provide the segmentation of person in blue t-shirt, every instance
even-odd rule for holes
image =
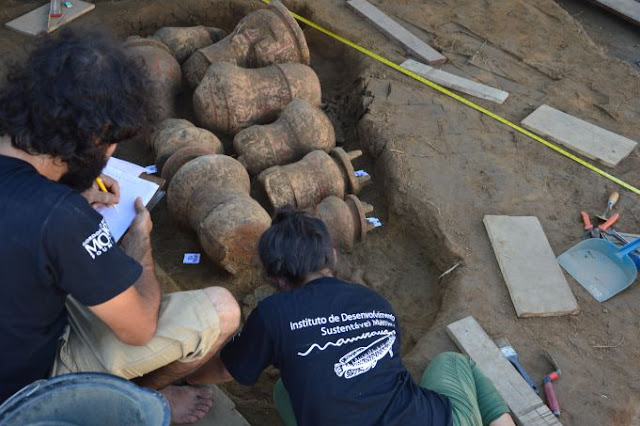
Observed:
[[[233,380],[245,385],[254,385],[264,369],[272,365],[280,370],[281,376],[274,389],[275,405],[287,425],[332,425],[473,426],[480,425],[505,426],[514,425],[508,409],[492,384],[468,357],[455,353],[443,353],[433,360],[423,377],[420,386],[412,380],[400,357],[400,328],[394,311],[388,301],[367,287],[342,281],[334,277],[335,253],[325,223],[302,212],[286,210],[276,213],[271,226],[259,240],[259,254],[267,275],[281,292],[264,299],[250,315],[241,331],[223,349],[219,354],[186,379],[191,384],[218,383]]]
[[[233,296],[226,289],[214,287],[162,296],[155,272],[150,240],[151,216],[138,198],[134,205],[120,205],[118,210],[135,212],[135,218],[119,246],[102,217],[91,205],[119,203],[118,183],[104,175],[108,193],[100,192],[94,182],[119,142],[142,135],[154,116],[143,71],[116,40],[96,32],[78,33],[64,29],[56,36],[45,36],[37,42],[28,59],[14,67],[0,90],[0,403],[30,382],[67,373],[84,372],[111,373],[161,391],[171,405],[173,422],[193,422],[204,416],[212,403],[212,391],[201,388],[170,385],[201,366],[236,332],[241,312]]]

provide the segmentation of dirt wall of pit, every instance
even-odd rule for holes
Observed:
[[[508,337],[531,375],[539,381],[551,370],[542,351],[549,348],[557,357],[565,376],[555,385],[566,425],[629,425],[638,420],[640,291],[637,285],[604,304],[597,303],[582,287],[569,280],[581,308],[579,316],[517,319],[481,220],[485,214],[537,215],[556,254],[564,251],[580,239],[579,210],[600,213],[609,192],[617,188],[614,184],[491,119],[332,40],[310,28],[304,28],[312,53],[312,67],[318,72],[323,89],[323,100],[337,133],[339,143],[348,149],[363,149],[367,155],[355,165],[372,173],[374,183],[361,194],[361,199],[374,205],[384,224],[350,253],[343,253],[339,271],[343,277],[366,284],[388,297],[401,318],[404,357],[414,376],[421,373],[435,353],[456,348],[443,331],[447,323],[473,314],[492,337]],[[471,99],[516,123],[543,102],[637,141],[640,112],[640,77],[631,66],[609,56],[588,37],[578,22],[551,0],[501,0],[490,2],[468,0],[433,2],[403,0],[374,3],[451,59],[444,69],[511,92],[504,105]],[[120,36],[149,35],[162,26],[210,25],[230,31],[241,17],[263,5],[257,0],[216,1],[212,0],[126,1],[97,1],[97,9],[72,25],[82,28],[102,26]],[[223,284],[241,301],[245,315],[271,289],[265,285],[257,268],[231,277],[207,261],[186,268],[181,262],[183,253],[201,251],[193,231],[178,229],[162,203],[151,213],[154,221],[153,249],[167,289],[188,289]],[[345,7],[343,0],[307,1],[284,1],[291,9],[399,63],[403,61],[406,53]],[[271,404],[271,387],[278,373],[270,368],[253,389],[232,384],[225,387],[247,419],[254,425],[280,424]],[[640,209],[635,195],[621,190],[619,230],[635,232],[640,224]],[[19,59],[29,48],[32,40],[1,28],[0,51],[5,59]],[[610,172],[628,182],[640,184],[639,157],[637,151]],[[144,165],[153,163],[153,155],[142,146],[121,146],[116,154]],[[6,0],[0,8],[7,21],[37,7],[40,3]],[[187,94],[181,115],[192,119]],[[457,264],[450,274],[439,276]]]

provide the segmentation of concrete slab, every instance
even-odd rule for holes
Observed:
[[[26,35],[35,36],[43,32],[52,32],[70,22],[89,12],[95,8],[95,4],[85,2],[78,0],[71,0],[72,8],[67,8],[62,5],[62,17],[51,21],[52,25],[48,29],[48,16],[50,8],[50,2],[5,24],[9,28]]]
[[[486,215],[483,220],[495,254],[507,286],[518,317],[555,316],[579,313],[579,308],[577,302],[559,265],[538,219],[532,216],[502,216]]]
[[[625,19],[637,25],[640,25],[640,3],[636,0],[591,0],[595,3],[621,16]]]
[[[191,425],[195,426],[250,426],[246,419],[235,409],[235,403],[221,390],[216,386],[210,386],[214,391],[214,402],[212,407],[205,417]]]
[[[521,122],[524,127],[565,146],[591,159],[597,160],[610,167],[614,167],[634,150],[637,144],[636,142],[587,122],[546,105],[542,105]]]
[[[509,93],[502,90],[455,75],[429,66],[414,60],[408,59],[401,64],[402,67],[407,69],[442,86],[465,93],[472,96],[501,104],[507,99]]]
[[[410,53],[430,64],[441,64],[446,62],[447,58],[396,22],[366,0],[348,0],[347,5],[354,11],[371,22],[390,39],[397,41],[403,45]]]
[[[491,380],[498,392],[508,405],[516,422],[520,425],[527,426],[557,426],[561,424],[555,416],[503,355],[484,330],[473,317],[469,316],[447,326],[447,332],[462,351],[475,361],[480,370]]]

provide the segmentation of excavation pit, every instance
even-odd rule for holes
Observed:
[[[383,184],[387,167],[374,161],[370,155],[354,160],[356,169],[364,169],[372,175],[372,183],[358,196],[362,201],[375,206],[373,214],[382,220],[383,226],[369,232],[363,242],[357,243],[349,253],[340,253],[339,273],[341,277],[364,284],[384,295],[392,304],[397,313],[403,333],[403,352],[407,353],[428,329],[436,317],[440,304],[439,284],[437,277],[441,271],[432,261],[434,252],[443,260],[446,249],[427,236],[433,231],[428,228],[430,220],[424,219],[425,229],[419,229],[388,210],[386,190]],[[196,233],[179,225],[170,214],[165,200],[152,210],[154,225],[152,240],[155,260],[179,288],[184,290],[220,285],[230,289],[241,303],[245,315],[255,304],[256,296],[264,295],[265,284],[256,260],[253,267],[230,275],[205,256]],[[371,148],[360,146],[358,121],[365,112],[362,99],[365,90],[362,74],[365,68],[363,57],[348,50],[309,28],[303,28],[311,53],[311,66],[320,78],[324,111],[334,126],[338,145],[349,151],[360,149],[370,153]],[[164,8],[125,1],[116,5],[106,2],[99,4],[107,25],[123,37],[134,35],[149,37],[160,28],[202,25],[231,31],[245,14],[262,7],[259,2],[231,1],[214,8],[207,1],[186,1],[180,7],[164,1]],[[224,386],[236,403],[240,412],[253,424],[278,424],[279,420],[273,409],[270,396],[277,374],[269,369],[254,388],[247,388],[232,384]],[[145,165],[154,163],[155,157],[150,147],[140,144],[119,146],[116,156]],[[178,102],[177,117],[198,123],[190,103],[192,93],[185,84]],[[202,252],[201,263],[197,265],[182,265],[183,253]],[[213,132],[222,140],[227,154],[233,153],[231,136]],[[313,18],[309,10],[302,8],[295,10]],[[153,18],[146,15],[152,8]],[[254,177],[252,185],[255,191],[256,181]],[[414,238],[419,234],[426,238]],[[121,15],[115,20],[113,14]]]
[[[562,367],[568,380],[558,383],[556,391],[563,402],[563,425],[632,424],[638,417],[637,371],[640,367],[637,346],[637,308],[640,298],[640,286],[633,286],[603,306],[593,301],[579,285],[569,281],[582,311],[578,317],[517,319],[482,223],[483,214],[537,215],[555,252],[560,253],[580,239],[576,213],[581,209],[601,212],[605,198],[615,185],[467,107],[397,73],[303,25],[311,55],[312,67],[321,79],[323,108],[334,125],[338,145],[349,151],[361,148],[365,154],[354,166],[370,173],[374,181],[357,196],[372,206],[383,224],[341,259],[340,275],[374,288],[390,300],[401,322],[404,353],[413,373],[419,373],[437,351],[456,348],[443,331],[444,325],[472,314],[492,337],[507,336],[532,375],[540,377],[548,372],[542,348],[549,348],[569,361]],[[427,9],[417,0],[377,3],[400,23],[445,54],[451,62],[443,69],[511,92],[509,99],[501,107],[479,100],[481,105],[517,123],[541,103],[551,104],[622,135],[637,139],[637,123],[640,119],[638,70],[609,57],[589,38],[580,24],[551,0],[501,0],[488,3],[471,0],[432,2]],[[79,27],[107,26],[124,40],[129,35],[149,36],[161,27],[206,25],[230,32],[243,16],[263,6],[259,0],[215,1],[198,0],[141,2],[125,1],[97,1],[96,9],[72,24]],[[160,266],[183,289],[223,284],[238,297],[246,315],[257,300],[271,292],[256,267],[232,277],[203,256],[201,265],[182,265],[183,253],[203,251],[194,232],[178,228],[163,202],[151,213],[154,220],[153,247]],[[338,1],[287,0],[290,9],[399,63],[405,60],[404,52]],[[252,424],[280,424],[271,403],[271,390],[278,373],[269,369],[253,389],[231,384],[224,387]],[[640,228],[640,207],[631,193],[621,193],[622,231],[633,232]],[[632,183],[640,182],[639,158],[636,152],[610,172]],[[20,58],[19,46],[27,44],[24,37],[3,29],[0,48],[6,57]],[[142,165],[152,164],[155,158],[147,147],[122,145],[117,154]],[[12,19],[40,5],[36,2],[13,2],[4,9]],[[188,92],[178,104],[179,116],[195,122]],[[232,138],[217,134],[228,153],[232,152]],[[616,21],[608,27],[617,35],[620,22]],[[640,40],[631,40],[630,51]]]

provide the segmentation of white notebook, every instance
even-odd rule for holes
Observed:
[[[113,206],[97,208],[97,210],[105,219],[108,226],[116,241],[120,240],[131,224],[136,214],[134,205],[136,197],[141,197],[144,205],[147,205],[159,188],[159,185],[139,177],[145,170],[144,168],[129,162],[112,157],[108,162],[102,173],[109,176],[118,181],[120,188],[120,201],[117,207],[117,211]]]

